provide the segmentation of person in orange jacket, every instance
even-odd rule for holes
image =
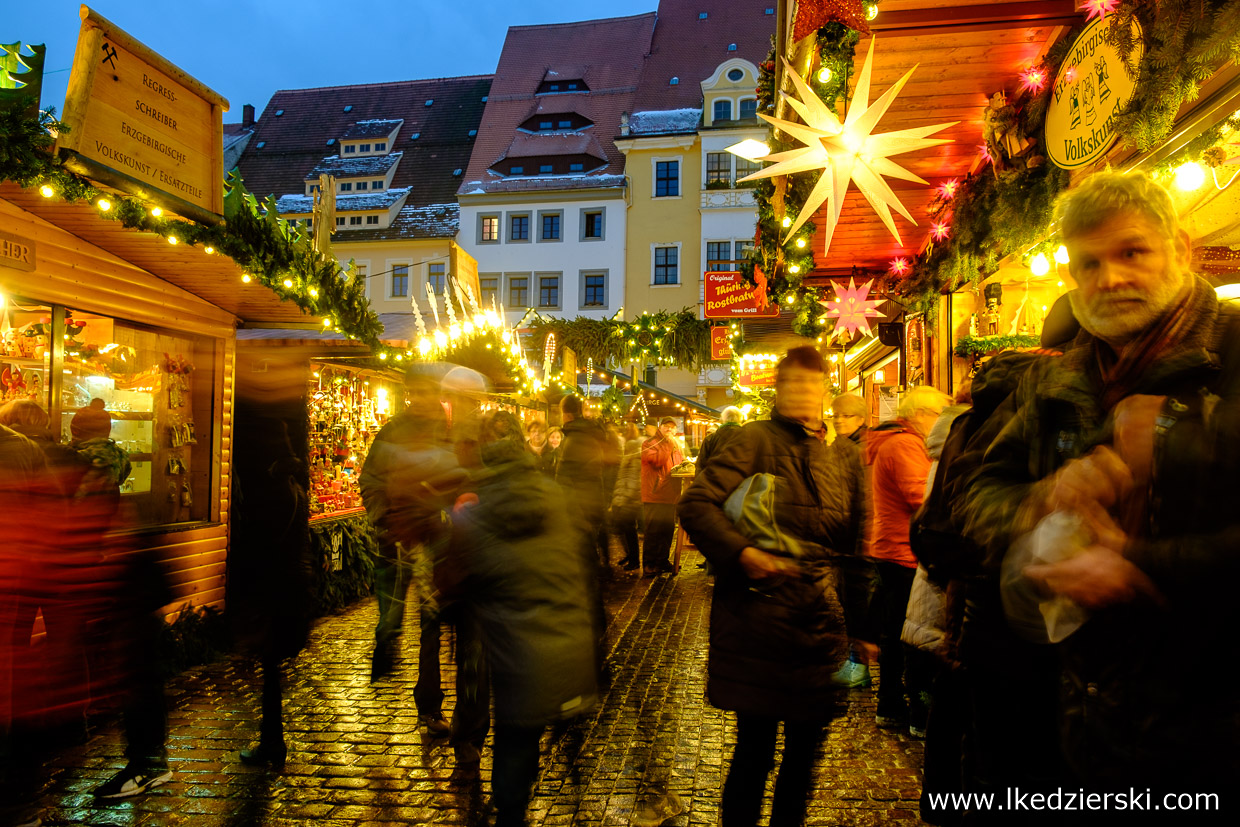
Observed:
[[[870,469],[871,509],[868,552],[877,567],[878,583],[874,598],[880,618],[879,682],[876,721],[880,726],[908,726],[914,734],[924,732],[926,710],[922,682],[916,668],[906,669],[901,633],[917,563],[909,542],[909,521],[922,503],[931,462],[924,440],[950,398],[943,392],[924,385],[909,390],[900,401],[896,419],[873,428],[866,437],[864,458]]]
[[[647,572],[671,572],[670,550],[674,534],[675,518],[675,506],[680,494],[678,483],[671,479],[671,470],[684,461],[683,453],[675,437],[676,421],[670,417],[664,417],[653,434],[642,443],[641,486],[644,524],[643,547],[644,566]]]

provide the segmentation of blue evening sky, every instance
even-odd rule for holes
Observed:
[[[225,121],[240,121],[242,104],[253,103],[259,116],[274,90],[493,73],[509,26],[565,22],[646,13],[657,9],[657,0],[604,0],[597,4],[566,3],[561,0],[285,0],[96,0],[92,8],[230,101]],[[77,0],[0,0],[0,42],[45,43],[48,49],[42,104],[62,109],[80,23]]]

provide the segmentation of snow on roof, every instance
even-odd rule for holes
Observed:
[[[471,181],[464,184],[459,194],[474,195],[491,193],[538,190],[569,190],[624,187],[625,183],[625,175],[588,175],[575,174],[560,176],[549,175],[543,176],[506,178],[501,180],[483,181]]]
[[[405,123],[403,119],[369,119],[357,121],[345,131],[341,138],[346,139],[375,138],[385,137]]]
[[[388,228],[380,229],[376,228],[349,230],[347,237],[349,241],[361,241],[403,238],[454,238],[459,230],[459,204],[436,204],[422,207],[407,205],[401,209]]]
[[[387,209],[407,195],[410,188],[398,188],[375,193],[351,195],[339,195],[336,199],[336,212],[344,212]],[[313,211],[314,196],[300,195],[284,195],[277,200],[277,208],[280,214],[308,214]]]
[[[333,175],[339,178],[385,175],[403,156],[403,152],[396,152],[385,155],[343,159],[338,155],[326,157],[320,162],[306,175],[305,180],[313,180],[324,174]]]
[[[642,135],[695,132],[699,125],[702,113],[700,108],[635,112],[629,117],[630,135]]]

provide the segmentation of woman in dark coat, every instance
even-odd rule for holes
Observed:
[[[436,568],[436,582],[446,596],[460,598],[479,624],[491,677],[495,715],[492,797],[497,811],[496,827],[525,824],[525,809],[538,772],[539,740],[547,724],[589,712],[597,698],[587,562],[582,551],[585,546],[568,516],[560,487],[535,469],[533,459],[524,449],[519,421],[506,411],[485,416],[479,433],[483,468],[476,481],[477,503],[458,507],[454,520],[452,551],[454,566]]]
[[[811,347],[793,348],[777,366],[776,403],[770,420],[748,423],[699,474],[679,502],[681,524],[718,573],[712,605],[707,694],[713,706],[737,712],[737,744],[723,794],[721,810],[723,827],[753,827],[759,816],[767,776],[773,767],[777,730],[783,722],[785,744],[772,807],[771,827],[787,827],[803,823],[817,751],[828,723],[839,713],[837,688],[830,679],[835,666],[847,652],[847,638],[839,597],[837,556],[853,552],[860,511],[861,469],[857,452],[826,444],[822,417],[825,373],[821,355]],[[775,476],[775,526],[783,540],[782,550],[757,548],[760,539],[740,533],[724,510],[726,500],[746,479],[759,473]]]

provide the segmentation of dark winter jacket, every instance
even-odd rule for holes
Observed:
[[[477,504],[455,513],[452,545],[459,562],[460,582],[445,582],[436,571],[437,583],[448,597],[463,597],[479,622],[492,679],[497,724],[533,727],[588,712],[597,699],[592,620],[587,600],[587,571],[558,485],[536,471],[532,458],[517,447],[508,462],[492,465],[476,475]]]
[[[395,558],[397,541],[410,549],[419,543],[437,543],[444,530],[440,512],[450,507],[468,476],[445,437],[444,420],[422,418],[409,413],[404,413],[390,419],[377,434],[361,470],[359,485],[369,520],[375,527],[381,553],[388,558]]]
[[[628,441],[625,445],[610,506],[616,510],[640,510],[642,502],[641,495],[641,452],[642,442],[639,438]]]
[[[1132,537],[1124,555],[1148,575],[1168,603],[1163,608],[1141,599],[1100,610],[1060,646],[1064,667],[1062,723],[1066,758],[1083,779],[1100,783],[1194,785],[1194,789],[1217,789],[1240,773],[1235,747],[1240,740],[1240,707],[1232,680],[1235,590],[1240,578],[1240,514],[1234,506],[1240,439],[1240,318],[1234,310],[1224,310],[1207,283],[1197,278],[1188,313],[1193,320],[1183,340],[1157,360],[1130,392],[1168,397],[1155,437],[1155,458],[1143,533]],[[1044,492],[1047,478],[1066,463],[1111,440],[1112,418],[1102,407],[1094,337],[1082,331],[1060,359],[1047,360],[1026,376],[1004,411],[1007,420],[970,482],[965,500],[968,531],[992,554],[1000,554],[1031,521],[1022,505],[1030,494]],[[1167,672],[1169,662],[1193,665],[1191,681]]]
[[[711,613],[708,696],[712,705],[740,712],[800,719],[831,716],[836,691],[830,675],[846,654],[846,635],[838,591],[837,554],[850,554],[854,548],[861,495],[861,469],[857,452],[835,444],[829,446],[797,423],[774,413],[771,420],[748,423],[706,466],[683,495],[678,510],[684,528],[718,573]],[[779,477],[776,511],[780,530],[800,540],[806,549],[805,558],[797,561],[803,573],[774,584],[749,581],[739,564],[739,555],[752,541],[738,533],[722,508],[728,497],[746,478],[763,472]]]
[[[728,442],[740,432],[741,426],[737,423],[730,422],[722,424],[714,433],[707,436],[703,441],[696,459],[696,471],[700,473],[712,456],[718,453],[726,446]]]
[[[603,501],[604,483],[604,467],[607,433],[595,419],[576,418],[563,425],[564,438],[558,450],[560,455],[558,464],[555,470],[555,477],[575,506],[574,513],[594,524],[601,520],[605,505]]]

